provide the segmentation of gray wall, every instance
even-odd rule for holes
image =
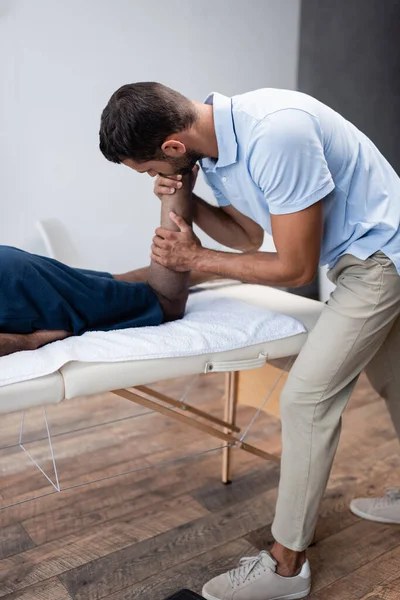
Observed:
[[[299,89],[315,96],[342,114],[368,135],[393,166],[400,172],[400,0],[302,0],[299,74],[298,85]]]
[[[298,89],[314,96],[339,112],[368,135],[398,172],[400,171],[400,0],[302,0],[301,20]],[[325,301],[333,287],[322,270],[319,283],[320,298]],[[316,284],[304,290],[307,295],[314,295],[318,292]]]

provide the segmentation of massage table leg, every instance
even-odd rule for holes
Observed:
[[[237,393],[238,387],[238,372],[227,372],[225,378],[225,399],[224,420],[230,424],[233,430],[236,426]],[[222,467],[222,483],[227,484],[231,483],[231,457],[232,445],[228,444],[223,448]],[[228,434],[228,429],[224,431]]]

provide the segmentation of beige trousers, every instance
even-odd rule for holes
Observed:
[[[397,432],[400,437],[400,277],[391,261],[381,251],[364,261],[349,255],[342,257],[328,275],[337,286],[323,310],[317,324],[310,334],[293,367],[281,396],[282,446],[281,474],[275,519],[272,528],[273,537],[286,547],[299,552],[306,549],[312,540],[317,520],[320,502],[326,487],[341,432],[341,416],[361,371],[365,368],[373,386],[386,400]]]

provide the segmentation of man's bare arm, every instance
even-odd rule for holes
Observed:
[[[128,282],[133,283],[147,283],[148,281],[150,270],[150,266],[144,267],[122,274],[113,275],[114,279]],[[190,272],[189,281],[189,285],[190,287],[198,285],[205,282],[221,279],[221,277],[212,273],[200,272],[194,270]]]
[[[194,200],[194,209],[193,220],[206,234],[216,241],[230,248],[243,251],[254,251],[259,249],[263,242],[264,236],[264,230],[256,223],[251,219],[236,210],[233,206],[217,207],[211,205],[195,194],[193,194]],[[179,175],[167,177],[159,175],[155,179],[154,192],[160,198],[164,198],[176,194],[181,187],[182,181]],[[194,181],[197,176],[198,168],[194,168],[193,173]]]
[[[313,280],[317,272],[322,239],[323,223],[323,213],[321,201],[304,210],[286,215],[271,215],[272,232],[277,253],[257,252],[237,254],[214,251],[202,248],[194,262],[193,266],[200,271],[211,271],[216,274],[245,282],[265,285],[297,287],[308,283]]]
[[[264,237],[264,230],[256,223],[251,219],[241,213],[231,205],[222,207],[216,207],[211,205],[198,196],[194,194],[195,202],[194,222],[208,235],[216,241],[227,247],[245,252],[258,250],[262,245]]]
[[[166,267],[180,271],[186,271],[193,268],[207,273],[212,272],[220,276],[239,280],[244,282],[275,286],[300,286],[310,282],[317,272],[322,239],[323,223],[322,201],[296,213],[281,215],[272,215],[271,220],[273,237],[277,251],[276,253],[254,252],[239,254],[215,251],[203,248],[189,225],[179,217],[173,217],[180,230],[178,233],[159,228],[153,241],[151,258]]]

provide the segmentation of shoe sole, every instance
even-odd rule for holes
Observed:
[[[308,589],[308,590],[294,594],[292,594],[281,596],[277,596],[273,598],[269,598],[268,600],[299,600],[306,597],[310,594],[311,589],[311,585]],[[210,594],[209,594],[203,590],[202,595],[205,600],[223,600],[220,598],[218,598]]]
[[[350,511],[355,515],[366,520],[382,523],[391,524],[395,524],[399,525],[400,521],[397,521],[382,517],[376,516],[376,517],[367,513],[365,513],[356,507],[355,507],[350,504]]]

